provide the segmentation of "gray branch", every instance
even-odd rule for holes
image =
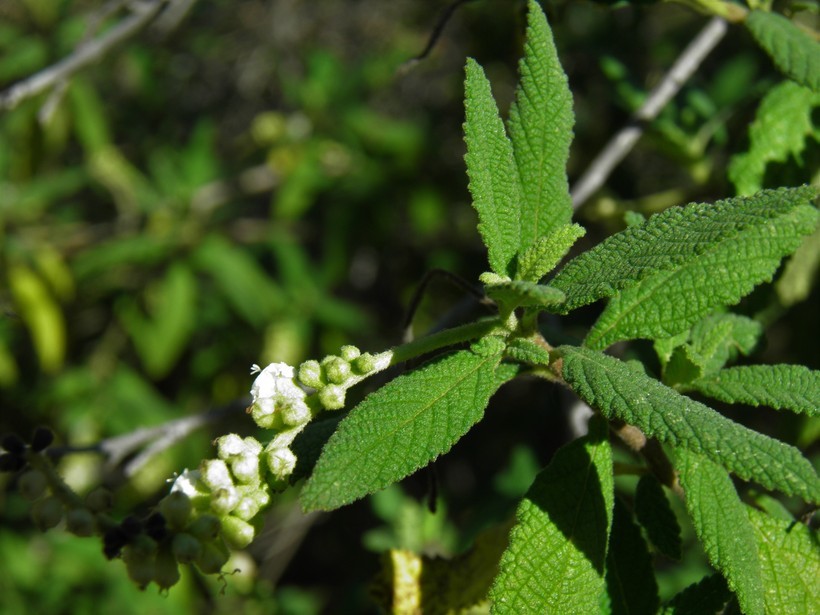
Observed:
[[[82,45],[73,53],[62,60],[1,92],[0,93],[0,110],[9,110],[14,108],[25,99],[35,96],[64,81],[78,71],[99,60],[114,47],[122,43],[140,31],[158,14],[165,4],[165,0],[156,0],[149,2],[131,2],[132,14],[122,20],[105,34]]]
[[[578,208],[596,191],[601,187],[613,170],[631,150],[644,131],[644,125],[654,119],[691,76],[724,36],[728,28],[726,20],[714,16],[686,48],[662,80],[652,91],[642,106],[636,111],[628,125],[616,134],[593,161],[571,190],[574,210]]]

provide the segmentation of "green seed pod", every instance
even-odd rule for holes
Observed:
[[[234,516],[227,516],[222,519],[222,523],[223,535],[229,547],[235,549],[242,549],[248,546],[255,536],[255,528],[249,523]]]
[[[180,580],[180,575],[178,563],[174,554],[170,548],[166,547],[159,550],[156,557],[153,579],[160,589],[165,590],[175,585]]]
[[[46,491],[48,484],[45,476],[40,470],[28,470],[20,478],[18,484],[18,488],[22,496],[29,501],[34,501],[40,498]]]
[[[298,380],[303,384],[312,388],[319,389],[323,387],[325,383],[321,367],[318,361],[310,360],[300,364],[298,371]]]
[[[159,502],[159,509],[172,529],[179,530],[186,527],[190,518],[193,508],[193,504],[190,498],[184,493],[180,491],[173,491]]]
[[[96,525],[96,518],[92,512],[85,508],[77,508],[69,510],[66,514],[66,524],[68,531],[78,536],[85,537],[91,536],[95,533]]]
[[[328,410],[335,410],[342,409],[345,404],[345,395],[346,391],[343,387],[335,385],[328,385],[318,392],[318,397],[320,402],[323,407]]]
[[[195,537],[204,541],[210,541],[218,536],[221,526],[220,520],[217,516],[209,514],[203,514],[192,522],[188,528],[188,532]]]
[[[215,574],[220,572],[222,568],[228,561],[230,554],[222,539],[220,538],[216,541],[204,543],[202,552],[195,562],[200,571],[205,574]]]
[[[361,355],[361,351],[357,347],[350,345],[341,346],[340,353],[341,358],[348,362],[352,361]]]
[[[201,556],[203,548],[202,542],[189,533],[183,532],[175,535],[172,541],[172,549],[175,556],[180,563],[192,563]]]
[[[32,517],[37,527],[43,531],[50,529],[58,525],[63,518],[64,512],[64,507],[61,501],[55,496],[48,496],[34,503],[32,510]]]
[[[323,363],[323,365],[327,378],[332,384],[343,384],[351,376],[351,368],[350,363],[339,357],[330,356]]]
[[[85,498],[85,504],[93,513],[100,513],[110,511],[113,505],[113,495],[109,490],[103,487],[98,487],[87,494]]]
[[[375,357],[369,353],[364,353],[352,361],[353,370],[358,374],[365,375],[373,371],[376,367]]]

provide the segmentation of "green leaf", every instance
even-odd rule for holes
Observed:
[[[566,292],[567,302],[561,309],[565,313],[602,298],[609,297],[658,273],[676,270],[690,263],[700,262],[701,256],[721,249],[741,247],[740,241],[751,233],[749,243],[760,239],[754,234],[773,225],[785,224],[777,221],[801,205],[808,203],[816,197],[816,189],[808,187],[763,191],[751,197],[726,199],[713,204],[690,204],[685,207],[673,207],[651,217],[642,226],[629,228],[608,238],[598,245],[568,262],[549,284]],[[735,252],[736,260],[741,254],[739,250]],[[708,277],[704,271],[701,278]]]
[[[742,195],[754,193],[762,188],[767,165],[773,162],[786,162],[792,157],[799,159],[805,147],[807,139],[813,135],[820,141],[820,131],[815,128],[812,121],[812,110],[820,104],[820,95],[791,81],[784,81],[770,90],[762,100],[758,108],[754,122],[749,127],[749,151],[733,156],[727,170],[729,179],[734,183],[738,193]]]
[[[549,464],[538,476],[516,511],[517,522],[510,535],[510,546],[501,558],[500,571],[490,592],[493,613],[597,613],[598,600],[604,589],[604,567],[613,506],[613,488],[612,459],[606,422],[594,418],[589,424],[589,434],[561,448]]]
[[[641,534],[640,529],[634,522],[629,510],[619,498],[615,498],[612,527],[607,558],[606,581],[612,615],[629,615],[639,613],[655,613],[659,606],[658,588],[647,545]]]
[[[780,410],[785,409],[811,416],[820,416],[820,371],[812,370],[800,365],[782,365],[763,365],[735,367],[722,370],[711,376],[698,379],[691,383],[691,387],[708,396],[729,403],[742,403],[755,406],[764,405]]]
[[[387,486],[414,472],[448,451],[482,416],[489,399],[501,384],[495,372],[505,346],[499,338],[485,338],[468,350],[458,352],[435,360],[408,374],[400,376],[371,394],[345,417],[326,444],[311,476],[302,491],[301,499],[305,510],[328,510],[337,508]]]
[[[702,454],[744,479],[755,481],[767,488],[780,490],[789,495],[797,495],[809,502],[820,502],[820,481],[811,465],[797,449],[735,423],[704,405],[680,394],[652,378],[634,370],[617,359],[589,349],[562,345],[557,350],[563,358],[562,372],[566,381],[581,398],[611,419],[618,419],[638,427],[649,437]]]
[[[635,495],[635,511],[637,519],[646,531],[649,539],[658,550],[666,556],[677,560],[681,559],[681,529],[660,483],[652,475],[645,475],[638,482]]]
[[[553,269],[566,254],[575,242],[586,233],[584,228],[576,224],[568,224],[553,230],[545,236],[539,238],[519,256],[518,267],[516,275],[518,279],[533,282],[537,282]]]
[[[566,169],[574,121],[572,97],[566,76],[560,64],[548,23],[538,3],[530,0],[524,55],[519,64],[520,83],[516,89],[508,123],[522,195],[521,210],[520,248],[522,252],[551,231],[570,222],[572,211]]]
[[[488,297],[510,308],[520,306],[554,308],[559,305],[566,299],[563,292],[550,286],[538,284],[521,280],[515,280],[486,286],[485,291]]]
[[[514,164],[512,146],[507,136],[492,95],[491,88],[482,68],[472,59],[468,59],[466,66],[465,95],[465,106],[466,118],[464,127],[467,150],[465,157],[469,179],[469,189],[473,198],[473,205],[479,216],[478,229],[488,250],[489,263],[494,272],[500,275],[512,275],[515,257],[520,243],[520,187]]]
[[[515,338],[509,342],[505,351],[505,355],[519,362],[534,365],[543,365],[545,366],[549,364],[549,351],[541,345],[529,339],[523,338]]]
[[[782,73],[800,84],[810,88],[816,92],[820,92],[820,44],[785,17],[778,14],[755,10],[746,17],[745,24],[757,42],[768,54]]]
[[[764,600],[760,566],[755,538],[744,507],[729,476],[724,469],[702,455],[685,449],[676,452],[680,481],[684,490],[687,509],[693,521],[696,532],[712,565],[724,575],[730,588],[736,594],[743,613],[750,615],[764,613]]]
[[[659,272],[646,278],[612,298],[585,340],[585,345],[601,349],[623,339],[670,337],[684,330],[719,307],[735,304],[758,284],[771,280],[783,257],[791,253],[801,244],[803,237],[814,230],[818,216],[817,209],[809,205],[798,205],[777,218],[751,213],[750,220],[739,212],[730,212],[728,219],[714,225],[713,232],[720,235],[726,226],[734,226],[736,231],[709,245],[673,269]],[[748,198],[762,208],[769,208],[773,194],[767,192]],[[689,238],[681,233],[677,239],[685,243]],[[746,202],[738,200],[742,205],[737,209],[745,209]]]
[[[679,593],[660,611],[661,615],[703,615],[709,613],[721,613],[731,596],[725,580],[721,575],[716,574],[704,578],[700,581],[691,585]]]
[[[820,603],[820,551],[816,532],[802,524],[789,522],[771,517],[750,507],[745,507],[754,533],[760,558],[766,612],[771,613],[815,613]]]
[[[816,274],[820,266],[820,226],[803,243],[790,258],[785,265],[782,273],[775,284],[775,289],[782,307],[789,307],[809,297],[812,289]]]

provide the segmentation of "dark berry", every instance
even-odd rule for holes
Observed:
[[[39,426],[33,432],[31,443],[32,450],[36,452],[40,452],[50,446],[54,440],[54,434],[52,430],[47,427]]]
[[[7,451],[14,454],[21,455],[25,452],[26,444],[17,434],[5,434],[0,441],[0,445]]]

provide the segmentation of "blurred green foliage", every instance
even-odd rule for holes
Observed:
[[[474,56],[488,69],[500,100],[509,100],[522,38],[523,3],[493,0],[469,3],[460,8],[431,55],[408,69],[402,64],[421,51],[445,2],[214,1],[194,3],[184,20],[164,30],[160,21],[58,87],[0,115],[0,432],[30,433],[35,424],[49,424],[67,444],[81,445],[225,404],[248,393],[250,364],[318,358],[347,342],[376,351],[398,342],[403,311],[415,283],[431,267],[443,267],[475,280],[484,260],[469,203],[463,166],[461,86],[465,56]],[[0,561],[14,563],[0,581],[0,613],[169,612],[362,612],[369,608],[365,585],[378,564],[366,549],[423,548],[431,541],[450,554],[465,548],[481,529],[507,515],[535,472],[565,439],[562,417],[532,419],[532,411],[557,409],[559,394],[524,386],[498,400],[498,415],[457,446],[440,469],[441,511],[433,518],[425,509],[426,479],[386,491],[313,527],[299,550],[267,551],[264,535],[253,554],[262,567],[279,558],[291,566],[267,578],[241,574],[208,581],[190,575],[166,597],[134,590],[121,568],[104,560],[98,544],[55,532],[41,535],[32,527],[6,476],[0,479]],[[749,150],[747,131],[761,97],[782,79],[744,33],[737,28],[663,113],[599,195],[579,212],[590,244],[623,225],[626,212],[649,214],[674,204],[734,193],[725,172],[730,159]],[[701,25],[703,18],[678,6],[635,7],[561,1],[546,6],[575,97],[577,123],[569,174],[577,175],[636,107]],[[100,4],[86,0],[11,0],[0,4],[0,90],[56,62],[124,16],[104,16]],[[148,504],[166,489],[165,478],[211,454],[211,436],[248,428],[240,418],[178,444],[148,464],[129,485],[103,471],[90,456],[67,457],[62,466],[69,482],[83,492],[102,481],[118,487],[122,510]],[[815,296],[806,291],[788,314],[774,293],[753,295],[744,310],[768,314],[772,328],[763,359],[817,365]],[[817,180],[817,122],[801,148],[787,151],[761,177],[763,187]],[[417,321],[418,332],[435,324],[462,296],[436,284]],[[789,419],[754,427],[806,445],[818,438],[818,430]],[[699,576],[703,557],[661,577],[663,598]],[[815,268],[802,266],[801,282],[811,281]]]

